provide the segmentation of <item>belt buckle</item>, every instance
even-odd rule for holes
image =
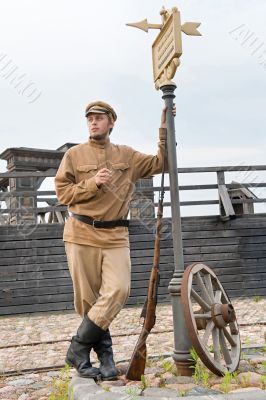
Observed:
[[[95,221],[97,223],[98,222],[102,222],[99,220],[95,220],[95,218],[92,222],[93,229],[97,228],[96,229],[98,228],[95,226]]]

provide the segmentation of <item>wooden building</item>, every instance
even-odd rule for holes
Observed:
[[[73,288],[67,265],[62,238],[64,222],[68,215],[67,208],[58,203],[54,190],[39,190],[45,178],[54,177],[64,152],[74,144],[69,143],[56,150],[47,150],[23,148],[6,149],[0,156],[7,161],[7,172],[0,174],[1,199],[0,222],[0,314],[4,315],[45,311],[73,309]],[[179,168],[179,174],[196,174],[212,173],[218,180],[213,184],[199,184],[196,178],[197,184],[180,186],[180,192],[191,193],[192,200],[182,201],[181,207],[217,205],[218,215],[206,215],[182,217],[182,225],[185,265],[200,261],[212,268],[216,273],[231,297],[248,296],[266,296],[266,212],[254,213],[254,206],[258,203],[266,204],[266,198],[248,195],[253,188],[264,190],[266,183],[262,181],[258,183],[226,183],[226,173],[234,171],[250,171],[265,172],[266,166],[227,166],[223,167]],[[128,305],[142,304],[146,296],[150,270],[152,265],[155,227],[156,204],[154,194],[159,190],[152,178],[138,181],[130,209],[130,235],[132,270],[132,287]],[[174,268],[171,228],[171,218],[164,218],[161,247],[159,301],[169,301],[168,287]],[[197,192],[215,190],[215,198],[197,200]],[[165,202],[165,208],[169,207],[170,203]]]

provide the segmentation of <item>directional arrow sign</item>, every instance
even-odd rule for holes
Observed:
[[[163,25],[161,24],[152,24],[148,23],[147,19],[143,19],[145,20],[139,22],[133,23],[127,23],[126,25],[128,26],[135,27],[144,31],[148,33],[148,30],[151,29],[161,29]]]
[[[133,23],[126,23],[127,26],[138,28],[148,33],[149,29],[160,29],[160,32],[156,38],[152,46],[152,47],[154,82],[159,81],[164,74],[170,76],[172,72],[175,73],[177,62],[182,54],[182,43],[181,32],[185,33],[186,35],[201,36],[201,34],[197,29],[201,24],[197,22],[187,22],[181,25],[180,13],[176,7],[173,7],[171,11],[167,12],[166,11],[167,17],[162,24],[150,24],[147,19]],[[161,11],[161,15],[166,14]],[[171,77],[166,79],[172,79]]]
[[[197,29],[200,25],[200,23],[196,22],[187,22],[182,25],[181,24],[181,28],[182,32],[183,32],[188,35],[199,36],[201,36],[201,34]]]

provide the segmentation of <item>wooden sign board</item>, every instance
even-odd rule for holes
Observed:
[[[180,12],[176,9],[170,16],[164,25],[159,34],[155,40],[152,46],[153,68],[154,82],[158,79],[164,70],[171,62],[173,58],[180,57],[182,53],[181,30]]]

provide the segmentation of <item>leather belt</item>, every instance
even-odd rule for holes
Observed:
[[[88,216],[75,214],[76,213],[71,213],[73,217],[80,221],[93,226],[93,228],[112,228],[118,226],[120,226],[129,227],[129,220],[120,220],[106,221],[96,220]]]

